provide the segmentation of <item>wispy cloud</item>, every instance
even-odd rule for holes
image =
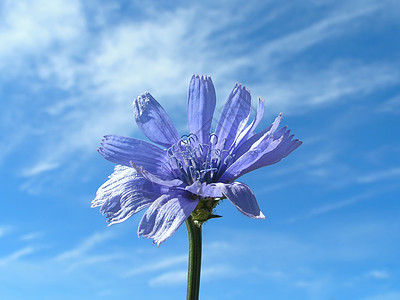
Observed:
[[[365,274],[365,277],[369,278],[380,279],[387,279],[391,276],[390,275],[386,270],[371,270]]]
[[[400,297],[400,291],[394,291],[390,292],[369,296],[363,299],[364,300],[398,300]]]
[[[20,240],[25,241],[30,241],[38,239],[44,236],[44,233],[42,232],[30,232],[32,233],[25,234],[20,237]]]
[[[149,283],[150,286],[159,286],[172,285],[183,284],[186,282],[187,278],[187,270],[182,270],[178,271],[173,271],[164,273],[150,280]]]
[[[347,207],[355,204],[359,202],[370,198],[376,195],[379,191],[374,190],[370,191],[367,191],[344,200],[338,201],[334,201],[328,204],[323,205],[313,209],[307,212],[291,218],[287,219],[284,223],[292,223],[300,220],[309,218],[328,213]]]
[[[278,79],[274,79],[268,80],[268,83],[256,87],[257,93],[268,96],[268,104],[275,112],[279,108],[292,113],[303,113],[313,109],[334,103],[343,101],[354,98],[354,100],[358,99],[382,88],[395,85],[400,82],[400,71],[392,65],[384,63],[363,63],[352,61],[337,61],[328,66],[323,70],[307,70],[307,68],[295,73],[287,75],[285,81]],[[375,76],[370,76],[370,74],[375,74]]]
[[[113,235],[109,232],[105,232],[101,233],[96,233],[87,238],[76,247],[74,249],[64,252],[60,254],[56,257],[56,260],[60,261],[67,260],[76,259],[80,258],[89,251],[99,244],[113,237]]]
[[[392,168],[384,170],[380,170],[363,176],[361,176],[356,180],[360,183],[364,183],[366,184],[378,181],[390,179],[393,179],[400,176],[400,168],[396,167],[397,168]]]
[[[40,162],[42,163],[37,164],[33,167],[29,168],[22,172],[23,176],[28,177],[37,175],[45,172],[50,171],[57,168],[59,165],[56,163],[44,162]]]
[[[163,100],[166,107],[175,107],[177,99],[185,99],[188,77],[194,72],[212,72],[222,95],[228,91],[243,67],[256,69],[259,78],[263,78],[263,83],[257,82],[252,86],[256,93],[268,97],[269,106],[295,110],[299,105],[303,108],[337,100],[344,96],[368,92],[399,80],[399,71],[383,63],[366,65],[346,62],[336,63],[325,70],[304,70],[288,77],[279,66],[283,62],[319,43],[344,34],[351,34],[348,25],[368,17],[381,7],[371,2],[361,5],[344,6],[331,14],[304,26],[297,31],[283,32],[277,39],[264,39],[259,47],[247,49],[246,43],[236,43],[238,54],[232,55],[223,48],[225,36],[213,33],[226,29],[228,24],[237,23],[239,32],[246,33],[248,17],[253,15],[257,7],[250,6],[240,14],[229,13],[234,7],[227,7],[227,14],[221,15],[211,13],[205,14],[201,6],[195,5],[164,12],[150,9],[145,10],[139,21],[123,21],[111,24],[107,23],[107,16],[112,10],[104,9],[101,13],[103,21],[95,21],[101,30],[92,32],[80,1],[65,2],[58,0],[57,4],[47,6],[42,12],[41,3],[22,2],[15,7],[11,4],[5,7],[7,12],[13,12],[7,30],[7,38],[23,37],[12,42],[13,48],[26,49],[21,53],[17,52],[22,62],[33,53],[42,53],[46,48],[46,57],[41,57],[35,75],[40,81],[39,89],[45,89],[50,81],[57,89],[66,91],[65,97],[54,102],[43,103],[52,131],[42,127],[43,149],[37,149],[37,159],[27,165],[22,174],[29,176],[38,175],[60,165],[74,154],[76,164],[96,147],[101,136],[108,133],[129,134],[134,128],[125,125],[132,123],[132,114],[126,108],[131,98],[147,89]],[[270,16],[261,26],[267,26],[265,22],[274,22],[277,13],[273,10]],[[277,68],[273,73],[282,75],[282,79],[271,75],[271,68]],[[239,42],[240,35],[234,30],[234,36]],[[38,14],[31,15],[26,12],[38,10]],[[257,68],[262,60],[266,68]],[[43,39],[42,43],[36,43],[39,35]],[[6,55],[17,55],[12,50]],[[278,15],[290,9],[286,7]],[[53,136],[52,132],[57,130],[57,136]]]
[[[383,102],[380,106],[378,110],[378,112],[381,112],[395,114],[400,114],[400,94],[399,94]]]
[[[153,278],[149,281],[149,286],[156,286],[177,285],[186,283],[187,279],[187,269],[183,270],[166,272]],[[211,280],[215,280],[218,278],[224,277],[239,276],[239,273],[243,272],[235,269],[230,266],[224,265],[217,265],[210,267],[203,267],[201,272],[201,276],[203,281]]]
[[[11,229],[10,226],[0,226],[0,238],[4,236],[8,233],[9,233]]]
[[[4,266],[10,263],[18,260],[22,257],[32,253],[35,250],[31,247],[26,247],[12,253],[9,255],[2,258],[0,258],[0,267]]]
[[[0,38],[2,42],[0,46],[0,55],[1,59],[0,68],[4,67],[11,63],[13,67],[21,68],[25,62],[26,56],[39,58],[43,54],[44,50],[59,43],[61,45],[72,41],[81,34],[85,25],[80,3],[79,1],[71,1],[57,0],[50,3],[46,1],[41,0],[33,2],[24,0],[19,2],[11,1],[6,1],[2,3]],[[16,60],[6,58],[15,58],[20,57]]]
[[[121,258],[121,255],[117,254],[111,254],[107,255],[93,255],[82,257],[69,264],[67,268],[66,269],[67,272],[70,272],[78,268],[85,266],[93,265],[101,263],[102,264],[109,261],[116,260]]]
[[[287,59],[292,57],[296,54],[326,40],[339,35],[343,35],[351,33],[351,24],[356,22],[358,20],[370,15],[381,7],[375,3],[371,2],[366,5],[344,5],[342,8],[335,11],[330,15],[303,28],[287,35],[266,43],[258,49],[258,55],[262,57],[269,66],[278,64]]]
[[[126,277],[139,275],[150,272],[157,271],[170,267],[175,266],[188,261],[188,256],[186,255],[178,255],[180,256],[169,257],[157,262],[149,264],[139,267],[133,269],[129,271],[125,274]]]

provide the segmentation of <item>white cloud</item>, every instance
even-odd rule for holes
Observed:
[[[400,292],[398,291],[391,291],[393,292],[382,293],[384,294],[379,294],[371,296],[367,296],[369,297],[362,299],[365,300],[396,300],[400,299]]]
[[[397,177],[400,176],[400,168],[395,167],[397,168],[393,168],[384,170],[377,171],[371,174],[363,175],[365,176],[361,176],[356,180],[360,183],[363,183],[368,184],[374,182],[388,179],[392,179]]]
[[[180,256],[169,257],[157,262],[149,264],[147,264],[143,266],[135,268],[129,271],[125,274],[126,277],[133,276],[141,275],[147,273],[155,271],[157,271],[170,267],[175,266],[188,261],[188,256],[186,255],[178,255]]]
[[[380,279],[387,279],[391,276],[390,275],[386,270],[371,270],[365,274],[365,277],[369,278]]]
[[[290,34],[267,43],[264,45],[258,48],[257,53],[268,66],[276,65],[298,53],[326,40],[337,36],[351,33],[351,24],[361,19],[370,15],[380,8],[376,3],[370,3],[366,5],[346,5],[335,11],[329,16],[308,26]]]
[[[97,233],[96,233],[87,238],[76,247],[73,249],[62,253],[57,256],[56,259],[57,260],[61,261],[66,260],[77,259],[81,258],[89,251],[99,244],[111,238],[112,238],[113,235],[108,231],[109,232]]]
[[[183,284],[186,282],[187,278],[187,270],[183,270],[179,271],[173,271],[164,273],[150,280],[149,283],[150,286],[159,286],[172,285]]]
[[[7,156],[13,153],[13,149],[14,151],[21,143],[26,134],[26,130],[20,129],[12,135],[1,134],[0,139],[0,143],[2,146],[0,153],[0,165],[1,165]],[[9,132],[8,128],[6,127],[15,128],[14,124],[6,124],[4,127],[5,130],[2,132]],[[0,123],[0,128],[4,125]],[[4,119],[1,121],[6,122]]]
[[[400,114],[400,95],[397,95],[387,100],[381,104],[378,111],[381,112],[395,114]]]
[[[34,252],[34,249],[31,247],[26,247],[12,253],[9,255],[2,258],[0,258],[0,267],[4,266],[10,263],[18,260],[22,257]]]
[[[21,175],[34,176],[64,165],[68,159],[69,165],[78,164],[95,151],[103,134],[130,135],[135,128],[130,107],[132,98],[147,89],[177,116],[184,111],[188,79],[192,73],[211,73],[218,88],[217,92],[223,100],[244,67],[256,70],[256,76],[264,82],[248,83],[256,95],[267,97],[269,108],[283,110],[301,111],[335,101],[343,97],[356,94],[364,94],[399,81],[399,72],[393,67],[382,64],[363,64],[349,61],[335,62],[323,71],[302,68],[289,77],[281,68],[281,64],[317,44],[344,34],[351,34],[350,25],[366,19],[381,8],[373,2],[344,6],[325,17],[304,26],[297,31],[284,33],[273,40],[263,39],[258,47],[249,48],[247,43],[240,43],[241,35],[250,35],[247,21],[254,13],[258,6],[248,6],[237,15],[235,6],[219,7],[223,14],[195,5],[164,12],[160,12],[150,6],[142,11],[140,17],[109,23],[108,18],[118,7],[112,6],[94,11],[96,31],[92,31],[90,13],[85,12],[81,2],[59,0],[49,5],[41,2],[6,2],[3,22],[6,26],[0,32],[0,40],[9,40],[9,47],[1,47],[0,54],[2,61],[18,61],[21,66],[12,70],[20,75],[24,73],[28,61],[35,60],[35,66],[29,72],[38,90],[52,88],[66,96],[42,102],[40,108],[48,114],[38,137],[38,147]],[[276,10],[272,9],[263,21],[263,27],[274,21],[289,7]],[[231,48],[226,46],[227,36],[231,36],[236,47],[236,54],[232,54]],[[227,30],[231,24],[237,25],[235,30]],[[252,25],[252,30],[258,30],[260,25]],[[223,30],[227,35],[216,34]],[[270,74],[282,74],[281,78]]]
[[[230,266],[224,265],[215,265],[213,266],[203,266],[203,269],[201,271],[201,280],[203,281],[212,280],[216,280],[217,278],[226,277],[237,276],[243,272],[235,269]],[[187,279],[187,270],[176,271],[166,272],[153,278],[149,281],[149,285],[153,286],[177,285],[186,283]]]
[[[261,86],[256,86],[257,92],[268,97],[268,104],[274,112],[279,109],[293,113],[303,113],[315,108],[334,103],[347,101],[353,97],[360,100],[365,96],[375,91],[388,86],[392,86],[400,82],[400,71],[392,65],[371,63],[361,63],[354,61],[343,61],[339,62],[334,62],[324,70],[307,70],[307,68],[288,76],[285,80],[275,79],[269,80],[268,83]]]
[[[202,279],[207,280],[211,280],[223,277],[240,276],[240,274],[246,273],[247,270],[244,270],[240,271],[229,265],[223,265],[219,264],[219,265],[208,266],[203,269],[201,273]]]
[[[30,232],[32,233],[25,234],[20,237],[20,240],[25,241],[30,241],[35,240],[40,238],[45,234],[42,232]]]
[[[58,166],[58,164],[57,163],[53,163],[47,162],[44,161],[35,165],[34,167],[28,168],[22,172],[23,176],[28,177],[34,176],[49,171],[56,169]]]
[[[367,191],[344,200],[335,201],[331,201],[331,203],[326,204],[313,209],[306,213],[303,213],[299,215],[286,220],[287,223],[292,223],[300,220],[309,218],[320,215],[329,213],[355,204],[361,201],[365,200],[374,196],[381,191],[372,190],[374,191]]]
[[[0,27],[0,55],[1,59],[0,68],[10,63],[23,66],[25,55],[32,56],[41,56],[50,47],[60,43],[68,43],[72,41],[82,34],[82,30],[85,26],[79,1],[73,1],[57,0],[49,2],[44,0],[33,1],[15,1],[9,0],[2,3]],[[17,56],[20,60],[16,60]]]
[[[73,249],[62,253],[58,255],[55,259],[58,262],[67,263],[68,266],[65,269],[66,273],[71,272],[83,266],[85,266],[108,262],[108,261],[120,259],[122,257],[121,254],[116,253],[110,254],[93,254],[98,251],[93,251],[93,253],[88,253],[102,243],[113,237],[112,233],[108,231],[101,233],[95,233],[88,237]]]
[[[6,235],[6,234],[10,232],[10,227],[8,226],[0,226],[0,238]]]
[[[122,258],[119,254],[111,254],[109,255],[91,255],[87,257],[81,258],[77,260],[72,263],[70,263],[66,269],[67,272],[70,272],[74,270],[83,266],[95,265],[100,263],[104,264],[106,262]]]

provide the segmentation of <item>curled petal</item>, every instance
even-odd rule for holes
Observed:
[[[273,123],[268,127],[260,132],[250,137],[246,140],[244,141],[237,147],[233,151],[234,154],[236,159],[237,159],[242,155],[248,151],[260,138],[274,134],[275,136],[280,136],[283,134],[279,132],[278,131],[276,135],[274,133],[281,122],[282,114],[279,114],[275,119]]]
[[[200,181],[196,181],[191,185],[186,187],[185,190],[186,190],[194,194],[204,198],[209,198],[207,197],[215,198],[219,198],[223,197],[223,195],[219,188],[215,183],[210,184],[204,183],[206,182],[200,183]]]
[[[217,183],[216,184],[224,195],[231,201],[240,212],[249,217],[254,218],[265,218],[259,207],[255,197],[253,193],[249,187],[243,183],[238,182],[234,182],[230,184]]]
[[[160,194],[167,192],[161,187],[153,184],[142,177],[132,168],[117,165],[114,172],[109,178],[98,190],[95,198],[92,202],[92,207],[96,207],[100,206],[100,212],[107,216],[107,221],[110,222],[110,225],[122,222],[141,210],[151,205],[154,200],[158,198]]]
[[[290,135],[290,131],[285,127],[280,129],[272,136],[268,137],[268,139],[273,141],[262,151],[252,151],[254,147],[244,154],[228,168],[221,178],[220,180],[226,182],[235,180],[239,177],[247,173],[259,168],[276,163],[288,155],[303,143],[298,140],[292,140],[294,135]]]
[[[151,94],[146,92],[146,93],[140,96],[133,101],[133,108],[136,122],[148,139],[153,142],[168,148],[179,140],[179,135],[175,127],[167,114],[160,104],[155,100]]]
[[[208,143],[211,125],[216,103],[216,96],[213,83],[210,77],[196,76],[193,75],[189,86],[188,105],[187,109],[189,132],[196,135],[199,139],[200,143]]]
[[[282,137],[276,140],[271,136],[267,133],[252,145],[250,149],[236,160],[233,164],[229,166],[220,179],[223,183],[225,181],[230,181],[239,177],[244,174],[247,169],[252,166],[266,153],[273,151],[282,141]]]
[[[196,207],[200,199],[191,200],[180,194],[168,193],[170,194],[160,196],[148,209],[144,215],[139,225],[138,232],[138,236],[141,236],[153,239],[158,246],[172,235],[190,215]]]
[[[168,172],[168,157],[166,151],[150,143],[137,139],[112,135],[106,135],[102,141],[101,146],[98,151],[104,158],[114,163],[131,167],[130,161],[133,161],[135,164],[143,167],[151,172],[158,173],[164,173]]]
[[[132,167],[133,168],[143,177],[149,181],[156,184],[168,187],[178,187],[184,185],[184,183],[179,179],[160,178],[160,177],[149,172],[142,167],[136,165],[131,161],[130,163]]]
[[[293,140],[291,139],[295,136],[294,135],[290,135],[286,140],[284,143],[282,143],[275,149],[269,153],[267,153],[260,159],[259,164],[262,166],[257,166],[254,168],[248,169],[250,170],[246,172],[249,172],[260,167],[266,166],[274,164],[278,162],[287,156],[300,146],[303,143],[297,139]]]

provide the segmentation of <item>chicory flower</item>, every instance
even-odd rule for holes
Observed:
[[[152,143],[137,139],[112,135],[105,136],[98,151],[105,159],[117,164],[113,173],[99,189],[91,207],[100,207],[100,211],[105,214],[110,225],[122,222],[143,209],[148,208],[139,224],[138,235],[152,239],[159,245],[171,236],[191,214],[194,221],[200,224],[214,217],[213,210],[219,201],[226,198],[243,214],[252,218],[265,218],[260,209],[253,193],[247,185],[236,181],[240,176],[259,168],[276,163],[300,146],[302,142],[293,138],[286,126],[278,129],[281,119],[280,114],[269,127],[257,133],[255,131],[264,114],[264,101],[259,99],[255,118],[249,123],[251,112],[251,100],[250,91],[244,86],[236,84],[225,103],[214,132],[210,134],[212,121],[216,104],[216,98],[214,86],[210,77],[193,76],[190,82],[187,107],[189,135],[181,137],[166,112],[150,93],[145,93],[133,101],[135,120],[143,132]]]

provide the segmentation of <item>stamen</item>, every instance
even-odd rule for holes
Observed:
[[[225,149],[214,148],[218,142],[218,136],[214,134],[210,134],[209,143],[202,144],[194,133],[180,137],[182,138],[167,150],[168,159],[168,163],[173,175],[190,185],[197,180],[197,181],[209,183],[216,182],[226,169],[233,161],[233,156],[229,154],[229,151]]]
[[[210,134],[210,139],[209,137],[210,142],[212,145],[216,145],[218,142],[218,137],[215,133],[211,133],[213,134]]]

